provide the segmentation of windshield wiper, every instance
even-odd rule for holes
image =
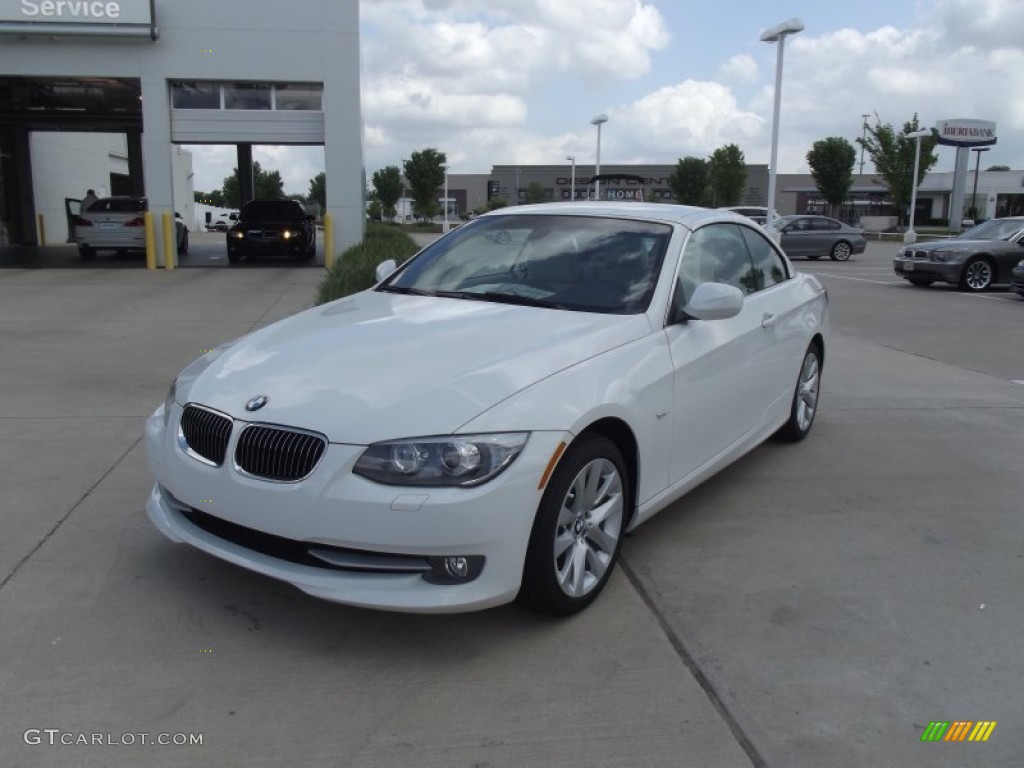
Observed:
[[[389,292],[406,295],[434,296],[439,295],[434,292],[416,288],[391,285],[387,285],[376,289],[382,292]]]
[[[488,301],[518,305],[546,308],[564,309],[563,305],[547,300],[508,292],[490,291],[483,292],[465,292],[468,297],[479,298]]]

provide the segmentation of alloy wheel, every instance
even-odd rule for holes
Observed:
[[[797,425],[801,431],[809,430],[814,417],[818,400],[819,388],[819,364],[817,355],[812,352],[808,352],[803,363],[798,383],[796,414]]]
[[[556,525],[553,551],[556,579],[562,591],[571,598],[583,597],[600,584],[614,557],[622,530],[624,507],[623,483],[615,464],[605,458],[596,458],[585,465],[578,473],[570,485],[561,505]]]

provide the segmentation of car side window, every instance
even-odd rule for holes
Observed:
[[[809,227],[809,219],[801,218],[793,221],[787,226],[787,231],[794,232],[802,232],[807,231]]]
[[[687,242],[681,259],[676,298],[673,305],[677,307],[685,306],[698,285],[708,282],[716,282],[731,285],[748,294],[758,290],[754,268],[739,225],[728,223],[708,224],[692,232]]]
[[[753,262],[753,278],[756,290],[760,290],[770,287],[790,278],[785,262],[768,240],[763,234],[748,227],[739,227]]]

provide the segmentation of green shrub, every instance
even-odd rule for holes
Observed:
[[[322,304],[366,289],[375,284],[375,269],[381,262],[392,259],[401,264],[420,249],[411,238],[399,229],[385,224],[368,223],[363,242],[347,249],[337,258],[318,288],[317,304]]]

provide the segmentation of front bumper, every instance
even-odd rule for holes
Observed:
[[[227,244],[228,252],[232,254],[261,255],[301,255],[306,253],[309,247],[309,242],[304,238],[299,237],[287,239],[280,238],[264,239],[246,237],[241,239],[228,236]]]
[[[957,262],[935,262],[927,260],[896,257],[893,263],[895,273],[903,278],[920,277],[955,284],[959,281],[962,264]]]
[[[402,488],[378,484],[351,473],[362,446],[330,444],[315,471],[298,483],[276,483],[245,476],[233,469],[229,458],[220,468],[205,465],[185,454],[177,445],[176,426],[182,407],[174,405],[167,429],[162,406],[146,422],[147,461],[157,481],[145,506],[151,520],[170,540],[185,543],[240,566],[289,583],[311,595],[336,602],[365,607],[414,612],[452,612],[474,610],[512,601],[519,590],[525,553],[541,493],[536,486],[558,443],[570,437],[562,432],[534,432],[516,460],[501,475],[477,488]],[[434,584],[420,573],[340,567],[296,562],[218,535],[200,521],[212,518],[286,540],[297,547],[320,546],[382,555],[423,559],[462,556],[483,557],[483,566],[476,578],[462,583]],[[240,425],[236,424],[227,453],[230,458]]]

